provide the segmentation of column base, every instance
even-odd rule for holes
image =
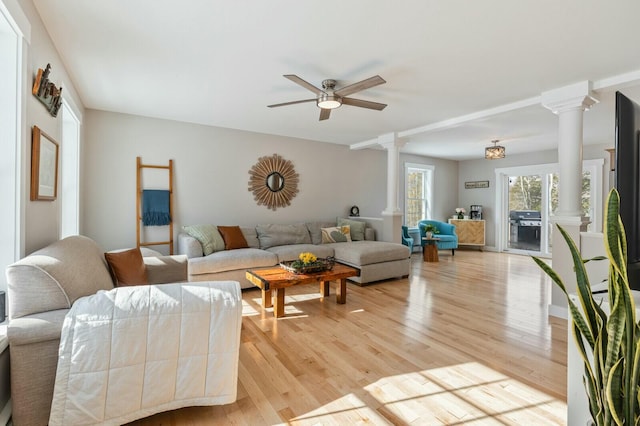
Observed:
[[[588,226],[591,222],[590,217],[586,216],[574,215],[555,215],[550,217],[550,222],[555,225],[566,226],[576,226],[580,228],[580,232],[586,232]]]
[[[403,213],[399,210],[390,212],[386,210],[381,213],[383,220],[383,235],[378,238],[379,240],[388,242],[401,243],[402,239],[402,231],[401,227],[403,222]]]

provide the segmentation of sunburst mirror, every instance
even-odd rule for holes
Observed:
[[[295,171],[293,164],[276,153],[271,156],[260,157],[257,162],[249,171],[250,178],[248,184],[248,190],[253,192],[254,199],[258,205],[263,205],[272,210],[288,206],[293,198],[297,195],[298,189],[299,175]]]

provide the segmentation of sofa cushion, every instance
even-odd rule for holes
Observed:
[[[225,250],[231,250],[243,248],[248,248],[248,244],[239,226],[218,226],[218,230],[222,236],[225,244]]]
[[[141,252],[139,248],[134,248],[128,250],[106,253],[104,255],[112,274],[116,286],[139,285],[146,285],[148,282],[145,266]]]
[[[351,241],[358,241],[365,240],[365,233],[366,223],[361,221],[337,217],[337,226],[343,226],[348,225],[350,228]]]
[[[453,235],[441,234],[436,234],[432,237],[439,239],[441,243],[442,242],[449,242],[456,241],[457,239],[457,237]]]
[[[330,256],[334,256],[334,252],[333,248],[326,245],[298,244],[292,245],[285,245],[272,247],[266,250],[276,254],[278,258],[278,262],[290,261],[297,260],[301,252],[311,252],[319,258],[325,258]]]
[[[242,269],[273,266],[279,263],[277,255],[268,251],[254,248],[242,248],[234,250],[216,252],[204,257],[192,258],[188,261],[189,275],[213,273]]]
[[[322,243],[324,244],[328,243],[351,242],[350,229],[351,228],[347,225],[343,226],[326,228],[321,228],[322,236]]]
[[[291,224],[287,225],[273,224],[261,224],[256,226],[256,230],[260,244],[260,248],[267,249],[271,247],[295,244],[311,244],[311,238],[307,227],[303,224]]]
[[[241,226],[240,228],[249,248],[260,248],[260,246],[255,227],[249,227]]]
[[[308,222],[305,224],[308,228],[311,239],[312,244],[316,244],[317,245],[322,244],[322,235],[321,228],[327,228],[336,226],[335,222],[324,222],[318,221],[320,222]]]
[[[163,254],[157,250],[151,249],[147,247],[140,247],[140,250],[143,258],[148,257],[156,257],[163,256]]]
[[[76,235],[58,241],[20,260],[7,268],[6,273],[7,277],[11,319],[36,313],[68,308],[79,298],[93,294],[100,290],[109,290],[113,288],[113,283],[101,248],[90,238]]]
[[[410,254],[407,246],[401,244],[376,241],[357,241],[348,244],[340,243],[328,244],[335,250],[335,257],[337,261],[344,262],[355,266],[359,266],[384,262],[409,258]]]
[[[210,254],[216,251],[220,251],[225,249],[225,243],[216,226],[208,224],[201,224],[199,225],[193,225],[183,226],[183,230],[188,234],[199,241],[201,243],[204,255]]]
[[[186,255],[173,255],[169,256],[143,257],[145,265],[149,284],[175,283],[188,281],[188,259]]]

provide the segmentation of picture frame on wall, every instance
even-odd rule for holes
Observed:
[[[474,189],[485,188],[489,188],[489,182],[488,180],[486,181],[469,181],[465,182],[465,189]]]
[[[58,175],[59,145],[55,140],[44,132],[38,126],[33,126],[32,137],[31,170],[31,192],[30,197],[31,201],[54,201],[57,197]]]

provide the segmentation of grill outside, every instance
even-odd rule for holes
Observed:
[[[510,219],[510,248],[527,250],[540,251],[541,220],[541,214],[539,211],[527,210],[512,210],[509,215]]]

